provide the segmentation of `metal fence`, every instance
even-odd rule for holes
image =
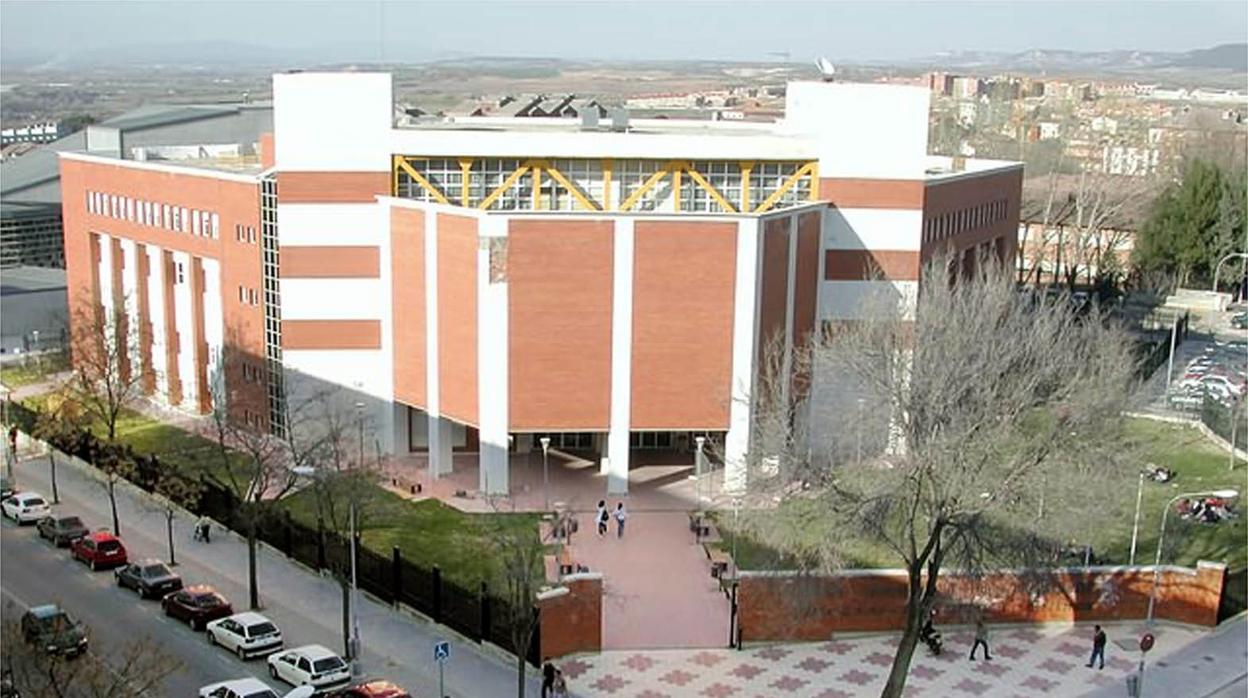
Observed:
[[[477,589],[468,589],[443,578],[438,566],[427,568],[404,558],[397,545],[387,555],[361,545],[356,542],[356,577],[359,588],[394,606],[405,605],[477,642],[489,641],[514,654],[518,654],[512,622],[524,614],[512,614],[505,600],[493,597],[489,586],[483,581]],[[292,519],[288,511],[278,504],[261,507],[254,519],[256,537],[294,560],[318,572],[324,570],[336,575],[350,574],[350,540],[337,532],[309,526]],[[161,477],[171,477],[153,455],[137,454],[127,447],[104,444],[86,431],[59,438],[51,445],[94,466],[104,453],[127,460],[127,479],[150,492]],[[200,474],[196,488],[199,494],[189,509],[245,536],[250,521],[244,519],[237,495],[219,483]],[[6,402],[7,418],[23,432],[33,433],[39,413],[19,402]],[[540,624],[535,622],[525,659],[535,667],[540,666]],[[534,619],[539,610],[533,606]]]

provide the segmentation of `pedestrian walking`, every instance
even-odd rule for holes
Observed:
[[[553,698],[567,698],[568,694],[568,690],[566,680],[561,669],[556,669],[553,692]]]
[[[597,525],[597,531],[599,536],[602,537],[607,533],[608,513],[605,500],[600,500],[598,504],[595,520]]]
[[[627,515],[625,511],[623,502],[618,502],[614,515],[617,522],[617,538],[621,538],[624,534],[625,522]]]
[[[981,618],[976,623],[975,640],[970,655],[969,659],[974,661],[976,652],[981,645],[983,647],[985,660],[991,660],[990,652],[988,643],[989,637],[988,631]]]
[[[210,537],[211,523],[207,516],[201,516],[197,521],[195,525],[194,535],[194,539],[206,543],[210,543]]]
[[[542,674],[541,697],[546,698],[553,692],[557,673],[557,671],[552,662],[547,658],[542,669]]]
[[[1099,660],[1098,671],[1104,668],[1104,653],[1107,640],[1107,635],[1099,625],[1095,625],[1093,641],[1093,648],[1091,656],[1086,666],[1090,668]]]

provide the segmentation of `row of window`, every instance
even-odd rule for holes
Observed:
[[[217,213],[123,196],[87,190],[87,208],[90,213],[115,219],[127,221],[141,225],[215,239],[219,237],[220,221]]]
[[[245,226],[241,224],[236,224],[236,241],[242,243],[253,244],[257,244],[257,238],[256,231],[254,226]]]
[[[239,302],[246,305],[254,306],[258,306],[260,302],[260,297],[257,289],[238,285],[239,298]]]
[[[263,371],[259,365],[249,362],[242,362],[242,372],[243,381],[250,383],[259,383],[264,377]]]
[[[998,199],[926,219],[924,223],[923,236],[924,243],[931,243],[947,239],[961,233],[1005,220],[1008,210],[1008,200]]]

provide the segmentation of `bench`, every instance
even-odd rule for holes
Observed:
[[[551,584],[557,584],[560,578],[558,564],[555,555],[545,555],[543,560],[544,564],[544,572],[546,581]]]
[[[715,549],[708,549],[709,558],[711,563],[711,574],[714,579],[722,579],[732,561],[731,556],[727,553],[721,550]]]

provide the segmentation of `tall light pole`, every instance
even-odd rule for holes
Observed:
[[[1139,527],[1141,512],[1142,496],[1145,478],[1145,474],[1142,470],[1139,475],[1137,490],[1137,500],[1135,509],[1129,559],[1129,566],[1134,566],[1136,554]]]
[[[696,451],[695,454],[695,496],[697,500],[700,508],[702,504],[704,487],[702,482],[704,478],[704,454],[705,436],[695,436]],[[709,499],[708,495],[705,499]]]
[[[1166,380],[1166,391],[1169,392],[1171,384],[1177,339],[1177,331],[1179,320],[1177,315],[1173,321],[1170,342],[1170,348],[1168,360],[1168,366]]]
[[[357,556],[356,544],[357,532],[357,520],[355,482],[351,483],[349,516],[350,522],[351,589],[351,614],[352,628],[351,651],[351,667],[353,675],[358,677],[361,673],[359,658],[361,644],[360,640],[358,607],[359,603],[356,560]],[[355,407],[357,418],[359,441],[359,463],[363,463],[363,415],[365,404],[357,400]]]
[[[551,440],[548,436],[542,436],[539,440],[542,449],[543,457],[543,483],[544,505],[544,511],[549,512],[551,507],[550,503],[549,484],[548,459],[548,453]]]
[[[1241,258],[1248,259],[1248,253],[1244,252],[1234,252],[1226,255],[1221,259],[1219,261],[1215,267],[1215,274],[1213,280],[1212,291],[1217,293],[1218,287],[1218,280],[1222,264],[1227,261],[1234,258]]]
[[[1155,560],[1152,586],[1150,591],[1146,623],[1150,628],[1153,624],[1156,594],[1159,581],[1161,558],[1168,513],[1174,503],[1180,499],[1207,496],[1216,497],[1220,499],[1231,499],[1237,497],[1239,493],[1237,489],[1227,488],[1217,490],[1179,494],[1167,501],[1163,514]]]

